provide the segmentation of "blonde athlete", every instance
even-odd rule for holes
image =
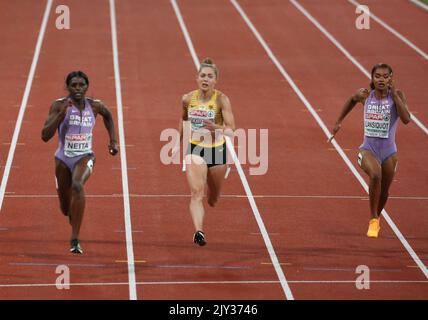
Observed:
[[[203,201],[205,185],[207,185],[208,204],[213,208],[219,197],[227,168],[227,150],[224,135],[233,136],[235,125],[231,104],[227,96],[214,88],[218,79],[218,69],[211,59],[203,59],[197,74],[197,81],[198,89],[184,95],[182,99],[182,118],[179,125],[180,137],[180,145],[183,138],[183,126],[190,125],[190,140],[185,158],[187,180],[191,191],[190,210],[195,229],[193,242],[203,247],[207,242],[203,230],[204,209]],[[172,153],[176,153],[177,149]]]

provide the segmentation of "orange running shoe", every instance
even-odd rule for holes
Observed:
[[[380,223],[378,218],[374,218],[369,221],[369,228],[367,234],[368,237],[373,237],[377,239],[380,228]]]

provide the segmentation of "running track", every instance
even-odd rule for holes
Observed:
[[[3,137],[0,156],[2,175],[9,173],[0,215],[0,299],[287,299],[428,299],[427,277],[383,219],[380,239],[365,238],[368,216],[368,202],[366,193],[313,117],[256,38],[237,9],[239,5],[282,67],[328,128],[333,124],[346,98],[356,89],[368,84],[366,76],[289,1],[213,1],[179,0],[177,4],[198,58],[211,56],[220,67],[219,89],[230,95],[238,128],[269,129],[269,170],[264,176],[249,175],[249,163],[242,166],[267,233],[264,240],[240,178],[234,166],[223,190],[224,195],[215,210],[207,209],[206,228],[209,246],[198,248],[191,241],[193,229],[188,209],[188,188],[180,166],[165,166],[160,163],[159,152],[164,143],[159,138],[163,129],[177,127],[182,94],[195,88],[195,66],[171,1],[118,1],[114,8],[117,26],[119,78],[114,66],[109,0],[93,0],[83,6],[76,0],[65,3],[53,1],[11,166],[6,165],[17,120],[46,3],[17,1],[0,12],[1,29],[13,31],[0,34],[4,49],[0,51],[3,90],[0,94],[3,102]],[[88,197],[82,232],[83,256],[71,256],[68,252],[69,227],[59,211],[55,193],[53,155],[57,139],[44,144],[39,137],[51,100],[62,95],[64,75],[76,68],[88,73],[91,81],[89,95],[102,99],[119,119],[116,111],[122,112],[126,159],[108,156],[107,135],[100,118],[95,132],[96,168],[85,189]],[[332,0],[321,6],[315,1],[297,1],[367,69],[380,60],[390,63],[394,68],[398,86],[406,92],[412,113],[427,127],[428,116],[424,103],[428,97],[425,89],[428,61],[373,20],[370,31],[359,31],[354,26],[355,6],[346,0]],[[428,258],[427,177],[427,136],[415,123],[398,128],[399,167],[386,210],[422,263],[426,266]],[[403,0],[395,0],[386,9],[376,1],[367,1],[371,11],[427,53],[428,42],[419,32],[428,27],[427,12]],[[356,166],[356,150],[362,138],[361,111],[355,110],[347,119],[336,140],[352,163]],[[57,30],[55,8],[60,4],[69,5],[71,12],[71,30]],[[68,265],[71,272],[69,291],[55,288],[56,265]],[[357,290],[355,268],[360,265],[370,266],[370,290]],[[129,191],[129,207],[123,192],[124,180]],[[273,256],[266,248],[266,237],[272,242]],[[121,99],[117,99],[118,82],[121,86]],[[278,267],[286,277],[279,281]],[[134,255],[134,263],[129,261],[130,254]],[[125,223],[127,213],[131,220]]]

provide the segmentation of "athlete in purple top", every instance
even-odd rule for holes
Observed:
[[[99,100],[94,100],[84,97],[89,85],[88,77],[82,71],[73,71],[66,77],[66,84],[69,95],[53,102],[47,119],[42,130],[42,139],[46,142],[52,138],[58,129],[59,145],[55,155],[57,190],[62,213],[69,218],[72,229],[70,243],[72,253],[83,254],[79,240],[79,236],[85,205],[84,185],[92,172],[95,160],[95,156],[92,150],[92,130],[95,124],[95,118],[99,113],[102,117],[110,138],[109,151],[111,155],[116,155],[118,151],[113,119],[111,114],[107,107]]]
[[[411,117],[404,93],[394,87],[392,68],[386,64],[377,64],[372,68],[371,76],[370,91],[364,88],[360,89],[347,100],[337,121],[333,129],[333,136],[329,139],[331,140],[340,129],[342,122],[346,116],[354,107],[357,103],[361,102],[364,106],[364,140],[359,149],[358,160],[359,165],[366,173],[369,177],[369,193],[371,217],[367,234],[368,237],[377,237],[380,229],[379,217],[388,199],[388,191],[393,180],[398,160],[396,155],[397,149],[395,141],[395,135],[399,117],[404,124],[409,124]]]

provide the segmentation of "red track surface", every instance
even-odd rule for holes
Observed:
[[[428,299],[427,279],[384,220],[379,239],[364,237],[369,217],[367,195],[299,99],[268,57],[233,6],[227,1],[180,0],[179,5],[199,58],[211,56],[221,68],[218,88],[230,96],[238,128],[269,128],[269,169],[266,175],[250,177],[247,164],[243,165],[252,193],[271,197],[256,198],[256,203],[295,299]],[[209,243],[205,248],[196,247],[191,241],[193,229],[188,209],[188,186],[179,166],[163,166],[158,155],[164,143],[158,140],[163,129],[177,127],[181,95],[195,88],[195,69],[170,1],[121,0],[116,5],[118,40],[132,225],[138,299],[285,299],[284,294],[246,197],[232,197],[246,194],[234,167],[224,187],[224,196],[215,209],[206,209],[206,231]],[[61,216],[55,195],[53,154],[57,140],[44,144],[39,137],[51,100],[60,96],[64,77],[70,70],[81,69],[88,73],[91,81],[89,94],[101,99],[116,113],[116,104],[108,2],[99,0],[81,4],[77,0],[68,2],[71,12],[71,30],[55,29],[55,6],[64,3],[54,2],[16,151],[0,216],[0,299],[129,299],[126,243],[122,196],[122,184],[119,157],[110,157],[107,152],[107,137],[102,123],[98,123],[95,134],[96,168],[86,187],[87,205],[82,231],[83,256],[71,256],[68,252],[69,227],[65,218]],[[290,3],[278,0],[260,1],[241,0],[241,5],[281,63],[328,126],[333,124],[344,102],[357,88],[367,85],[368,79]],[[411,110],[427,126],[428,116],[423,104],[428,98],[424,88],[428,66],[425,60],[373,21],[370,32],[354,29],[355,7],[346,1],[332,0],[321,6],[315,1],[304,0],[299,2],[368,69],[381,59],[394,67],[398,87],[406,92]],[[426,135],[414,124],[398,128],[399,169],[391,190],[391,198],[386,210],[426,266],[428,258],[427,181],[428,144]],[[4,142],[10,142],[43,11],[43,5],[17,1],[9,10],[23,15],[31,10],[33,14],[18,24],[2,11],[0,15],[2,28],[29,30],[30,38],[0,34],[0,40],[8,45],[0,53],[4,77],[0,81],[11,90],[2,90]],[[375,1],[369,5],[373,12],[427,52],[428,42],[417,30],[427,29],[426,13],[404,1],[396,1],[385,10]],[[336,139],[356,166],[356,151],[362,139],[361,108],[350,115]],[[71,272],[71,282],[85,284],[57,291],[55,267],[61,264],[69,265]],[[359,264],[371,267],[371,290],[357,290],[355,269]],[[1,166],[6,162],[9,145],[1,147]],[[401,12],[400,20],[389,18]],[[51,284],[47,286],[33,286],[29,284]],[[28,284],[20,288],[11,284]]]

